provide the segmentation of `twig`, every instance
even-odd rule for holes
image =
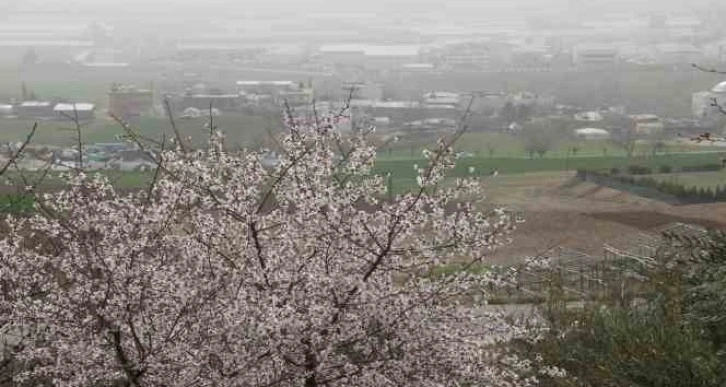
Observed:
[[[149,137],[146,137],[137,132],[127,123],[119,117],[113,114],[108,115],[123,128],[126,133],[124,137],[125,138],[130,140],[143,149],[143,145],[139,145],[139,140],[143,140],[151,143],[158,146],[163,146],[157,140]]]
[[[73,103],[73,111],[74,113],[73,120],[75,124],[77,133],[78,153],[78,169],[79,171],[83,170],[83,153],[82,148],[83,148],[81,128],[80,122],[78,116],[77,108],[75,103]]]
[[[186,148],[184,144],[183,139],[176,125],[170,103],[169,99],[165,97],[163,103],[166,112],[172,128],[174,132],[178,145],[183,152],[186,152]]]
[[[715,107],[720,113],[726,115],[726,108],[720,104],[719,103],[717,98],[712,98],[712,102],[711,106]]]
[[[213,101],[214,100],[210,99],[209,110],[209,120],[210,118],[209,125],[209,131],[210,139],[213,134],[215,129],[216,129],[214,124],[213,105]]]
[[[4,174],[10,166],[14,164],[16,160],[22,153],[26,147],[31,141],[35,134],[38,126],[38,122],[35,122],[30,132],[18,150],[13,154],[0,171],[0,175]]]
[[[165,146],[166,138],[165,134],[162,134],[162,141],[161,148],[159,154],[159,159],[151,182],[147,190],[147,204],[151,202],[151,198],[153,193],[153,189],[155,188],[157,181],[158,183],[159,176],[163,166],[163,155],[165,150]]]
[[[707,68],[694,63],[691,66],[701,71],[705,72],[718,74],[722,75],[726,75],[726,71],[715,69],[717,68]]]

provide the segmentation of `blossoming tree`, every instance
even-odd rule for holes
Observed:
[[[376,150],[363,133],[343,135],[336,130],[337,116],[329,116],[309,122],[289,118],[287,134],[279,141],[279,161],[272,167],[264,165],[262,151],[225,152],[223,136],[214,132],[205,150],[190,150],[178,141],[174,150],[157,149],[158,168],[148,189],[126,194],[118,193],[106,177],[69,172],[67,188],[54,194],[36,194],[36,214],[5,219],[9,232],[0,245],[0,271],[5,291],[2,306],[8,320],[36,332],[16,347],[14,356],[30,366],[13,377],[19,382],[43,377],[58,386],[433,386],[514,385],[518,376],[495,355],[491,340],[518,333],[501,318],[462,302],[462,296],[483,290],[495,280],[486,274],[433,275],[437,266],[450,260],[480,263],[511,227],[501,214],[478,212],[479,183],[465,180],[441,184],[456,158],[449,141],[443,140],[427,154],[429,166],[417,170],[419,188],[386,200],[386,178],[372,173]]]

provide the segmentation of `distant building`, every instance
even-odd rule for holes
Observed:
[[[0,104],[0,117],[7,117],[12,116],[15,114],[15,110],[13,106],[14,105],[6,104]]]
[[[438,54],[441,65],[451,70],[484,70],[501,67],[512,61],[512,53],[510,47],[504,44],[488,42],[468,42],[455,44],[445,46]]]
[[[413,45],[391,45],[339,44],[334,45],[322,45],[319,50],[319,55],[321,59],[325,64],[335,66],[345,66],[358,67],[375,70],[392,69],[398,69],[407,64],[420,62],[421,47]]]
[[[391,124],[400,124],[404,122],[409,121],[417,117],[421,117],[425,110],[421,103],[414,101],[385,101],[363,100],[354,99],[350,101],[350,108],[351,114],[356,120],[360,117],[388,117]]]
[[[16,112],[18,117],[28,119],[51,119],[55,117],[55,113],[53,109],[54,105],[50,102],[44,101],[25,101],[16,107]]]
[[[392,69],[396,69],[406,64],[420,61],[421,47],[409,45],[401,45],[379,46],[378,45],[365,47],[363,66],[368,69],[379,70]]]
[[[403,125],[404,129],[416,131],[433,131],[452,130],[456,128],[457,124],[456,120],[452,118],[428,118],[426,119],[407,122]]]
[[[408,63],[401,66],[399,70],[403,73],[431,73],[436,71],[436,66],[431,63]]]
[[[508,93],[500,92],[475,92],[471,93],[467,93],[466,97],[462,99],[464,104],[468,105],[466,106],[459,106],[464,110],[471,102],[471,110],[475,112],[483,113],[487,115],[492,115],[501,110],[508,101]]]
[[[320,47],[319,52],[320,57],[323,62],[329,65],[348,66],[361,66],[365,58],[365,45],[335,45],[325,45]]]
[[[598,122],[603,120],[604,118],[600,112],[594,111],[585,111],[587,112],[582,112],[574,114],[574,119],[578,121],[589,122]]]
[[[115,157],[107,162],[108,167],[115,169],[126,171],[135,170],[150,170],[156,167],[156,161],[154,157],[150,152],[136,150],[134,151],[122,151],[116,154]]]
[[[605,140],[610,138],[610,134],[607,130],[596,128],[582,128],[575,130],[575,136],[580,139],[587,140]]]
[[[477,112],[490,115],[500,112],[506,105],[510,105],[515,108],[519,106],[526,106],[534,112],[545,112],[554,108],[555,104],[554,98],[529,92],[510,93],[502,92],[470,92],[461,96],[458,108],[465,111],[471,103],[471,110]]]
[[[189,108],[195,108],[200,110],[203,114],[208,115],[210,107],[211,108],[229,112],[239,110],[242,100],[240,94],[222,94],[218,95],[214,94],[188,94],[182,96],[176,107],[183,110]]]
[[[109,93],[109,105],[108,110],[110,114],[125,120],[137,120],[140,116],[151,113],[153,109],[154,99],[152,90],[135,88],[135,86],[122,86],[114,84]]]
[[[630,115],[629,117],[633,123],[633,128],[634,132],[638,135],[649,135],[661,132],[664,130],[664,125],[661,119],[657,115],[649,114],[640,114],[636,115]]]
[[[302,83],[296,83],[292,81],[238,81],[237,86],[240,96],[249,103],[261,104],[262,103],[274,103],[280,105],[287,103],[288,105],[296,107],[311,104],[314,98],[314,92],[312,87],[307,87]]]
[[[295,82],[287,80],[283,81],[267,81],[245,80],[236,82],[239,93],[243,95],[247,94],[270,95],[275,95],[282,91],[292,91],[296,89],[298,85],[295,84]]]
[[[423,95],[423,103],[430,107],[440,106],[444,105],[457,106],[461,103],[461,95],[457,93],[449,92],[430,92]]]
[[[573,48],[573,64],[579,67],[608,67],[616,65],[619,63],[619,50],[614,47],[606,45],[578,45]]]
[[[312,103],[314,99],[314,91],[310,88],[303,88],[298,90],[286,91],[281,91],[277,96],[277,100],[279,104],[286,104],[292,107],[296,107],[301,106],[308,105]]]
[[[352,99],[379,101],[384,99],[384,88],[382,84],[370,82],[344,82],[343,87],[344,95],[348,96],[352,94]]]
[[[72,120],[87,121],[95,118],[95,105],[90,103],[58,103],[53,109],[57,119],[64,120]]]

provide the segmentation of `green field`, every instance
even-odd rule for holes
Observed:
[[[474,176],[481,176],[488,175],[495,170],[502,174],[515,174],[533,172],[585,169],[592,170],[601,170],[613,168],[621,168],[635,164],[656,169],[661,166],[667,165],[675,168],[718,163],[721,157],[721,153],[692,153],[683,153],[643,158],[628,158],[620,156],[587,156],[565,158],[561,157],[550,157],[531,159],[520,157],[495,158],[481,157],[462,158],[449,176],[460,177],[469,176],[469,167],[474,167]],[[384,159],[377,162],[375,168],[376,172],[385,173],[390,172],[395,178],[415,178],[413,165],[426,166],[426,161],[422,158],[415,159]]]
[[[455,144],[455,148],[459,151],[469,153],[477,158],[528,158],[529,156],[525,150],[522,137],[509,134],[494,132],[467,132],[462,135]],[[610,141],[606,140],[583,141],[569,137],[565,137],[554,141],[550,150],[545,154],[545,158],[607,157],[625,157],[625,151]],[[437,139],[436,135],[429,134],[425,135],[403,135],[400,140],[381,149],[380,156],[385,159],[412,159],[420,156],[423,149],[432,147]],[[657,157],[676,153],[714,151],[723,151],[726,155],[726,148],[715,146],[700,146],[694,143],[682,142],[673,140],[664,142],[663,147],[658,150]],[[633,156],[640,158],[653,157],[653,144],[644,139],[636,144]]]
[[[229,114],[215,118],[215,124],[226,133],[228,145],[253,147],[262,144],[268,136],[269,130],[278,131],[281,125],[280,120],[258,115]],[[52,121],[40,121],[33,143],[38,144],[62,146],[69,146],[77,143],[76,133],[72,122]],[[84,144],[88,144],[100,142],[118,142],[118,136],[124,134],[123,128],[110,118],[98,117],[93,121],[83,125],[82,130]],[[33,120],[11,119],[0,119],[0,143],[23,141],[34,124]],[[161,117],[144,117],[135,129],[147,137],[159,139],[165,134],[170,139],[173,135],[173,130],[168,119]],[[204,144],[208,136],[208,129],[203,129],[208,118],[201,118],[192,120],[176,120],[176,125],[183,136],[190,136],[196,144]]]

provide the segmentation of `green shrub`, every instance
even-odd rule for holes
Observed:
[[[651,174],[653,170],[649,167],[642,166],[636,165],[631,165],[629,166],[628,167],[628,172],[633,175],[642,175]]]
[[[708,164],[688,166],[688,165],[682,167],[681,170],[684,172],[700,172],[719,171],[723,168],[722,164],[717,164],[713,163],[715,164]]]
[[[710,343],[700,337],[697,330],[667,323],[656,310],[630,310],[614,308],[610,309],[596,309],[570,314],[567,325],[547,335],[545,339],[525,349],[542,356],[545,364],[559,366],[586,386],[650,386],[655,387],[724,386],[724,369]]]
[[[28,213],[33,211],[33,207],[34,201],[32,197],[24,195],[14,194],[4,195],[0,196],[0,213],[11,213],[15,214]]]
[[[578,386],[708,387],[726,386],[726,276],[726,234],[720,233],[705,239],[679,240],[679,245],[687,249],[669,249],[667,253],[656,255],[656,264],[645,268],[641,272],[644,278],[640,296],[641,302],[637,304],[619,304],[610,299],[588,304],[583,309],[547,308],[545,312],[550,328],[539,341],[519,341],[514,348],[519,355],[534,360],[539,367],[557,366],[569,373],[566,379],[546,380],[539,385],[551,387]],[[553,306],[558,300],[548,300]]]
[[[673,169],[671,166],[667,165],[661,165],[658,170],[660,171],[658,172],[664,174],[671,173],[672,173]]]

